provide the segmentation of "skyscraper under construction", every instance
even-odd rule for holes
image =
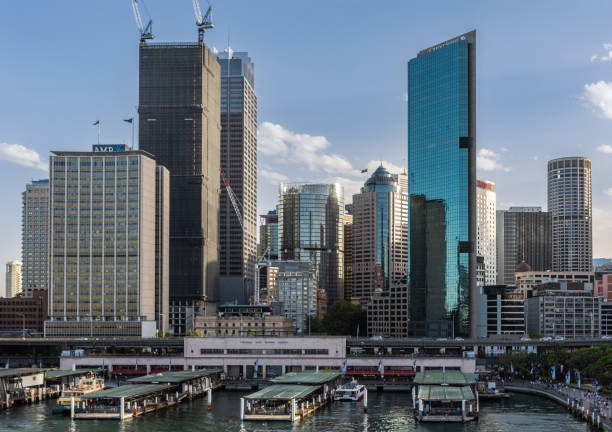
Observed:
[[[202,36],[198,43],[149,43],[141,41],[139,52],[139,148],[154,155],[158,163],[167,167],[170,172],[170,285],[171,315],[174,306],[179,304],[191,307],[215,303],[218,299],[219,284],[218,235],[220,176],[220,67],[215,55],[204,43]],[[186,332],[185,324],[172,323],[176,335]]]

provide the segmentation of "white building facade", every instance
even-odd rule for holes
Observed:
[[[495,285],[497,277],[496,254],[496,200],[495,183],[483,180],[477,180],[477,255],[483,257],[484,261],[484,278],[478,278],[481,285],[484,279],[484,285]]]

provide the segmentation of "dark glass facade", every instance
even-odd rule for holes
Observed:
[[[411,322],[439,323],[438,327],[424,324],[422,328],[447,328],[443,322],[450,322],[455,335],[469,336],[473,326],[475,333],[475,314],[470,312],[476,310],[475,287],[476,193],[475,160],[475,30],[422,51],[408,63],[408,151],[410,207],[410,256]]]
[[[318,288],[325,290],[328,300],[328,305],[332,305],[336,300],[343,299],[343,269],[344,265],[343,242],[344,202],[342,185],[337,184],[281,184],[279,188],[279,224],[278,228],[279,250],[281,260],[310,261],[316,273],[318,282]]]

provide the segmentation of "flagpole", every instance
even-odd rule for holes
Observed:
[[[98,127],[98,146],[101,142],[101,123],[99,120],[97,125]]]
[[[131,123],[132,127],[132,150],[134,150],[134,120],[133,118]]]

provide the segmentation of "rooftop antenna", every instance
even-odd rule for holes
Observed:
[[[140,33],[140,40],[141,44],[145,43],[147,39],[152,39],[155,37],[152,33],[152,21],[150,18],[146,26],[143,26],[143,24],[138,4],[138,0],[132,0],[132,7],[137,26]]]
[[[198,28],[198,41],[201,46],[204,42],[204,34],[205,30],[214,28],[214,24],[212,22],[212,6],[209,6],[204,16],[202,16],[201,7],[200,9],[199,0],[192,0],[193,7],[196,20],[196,24]]]

